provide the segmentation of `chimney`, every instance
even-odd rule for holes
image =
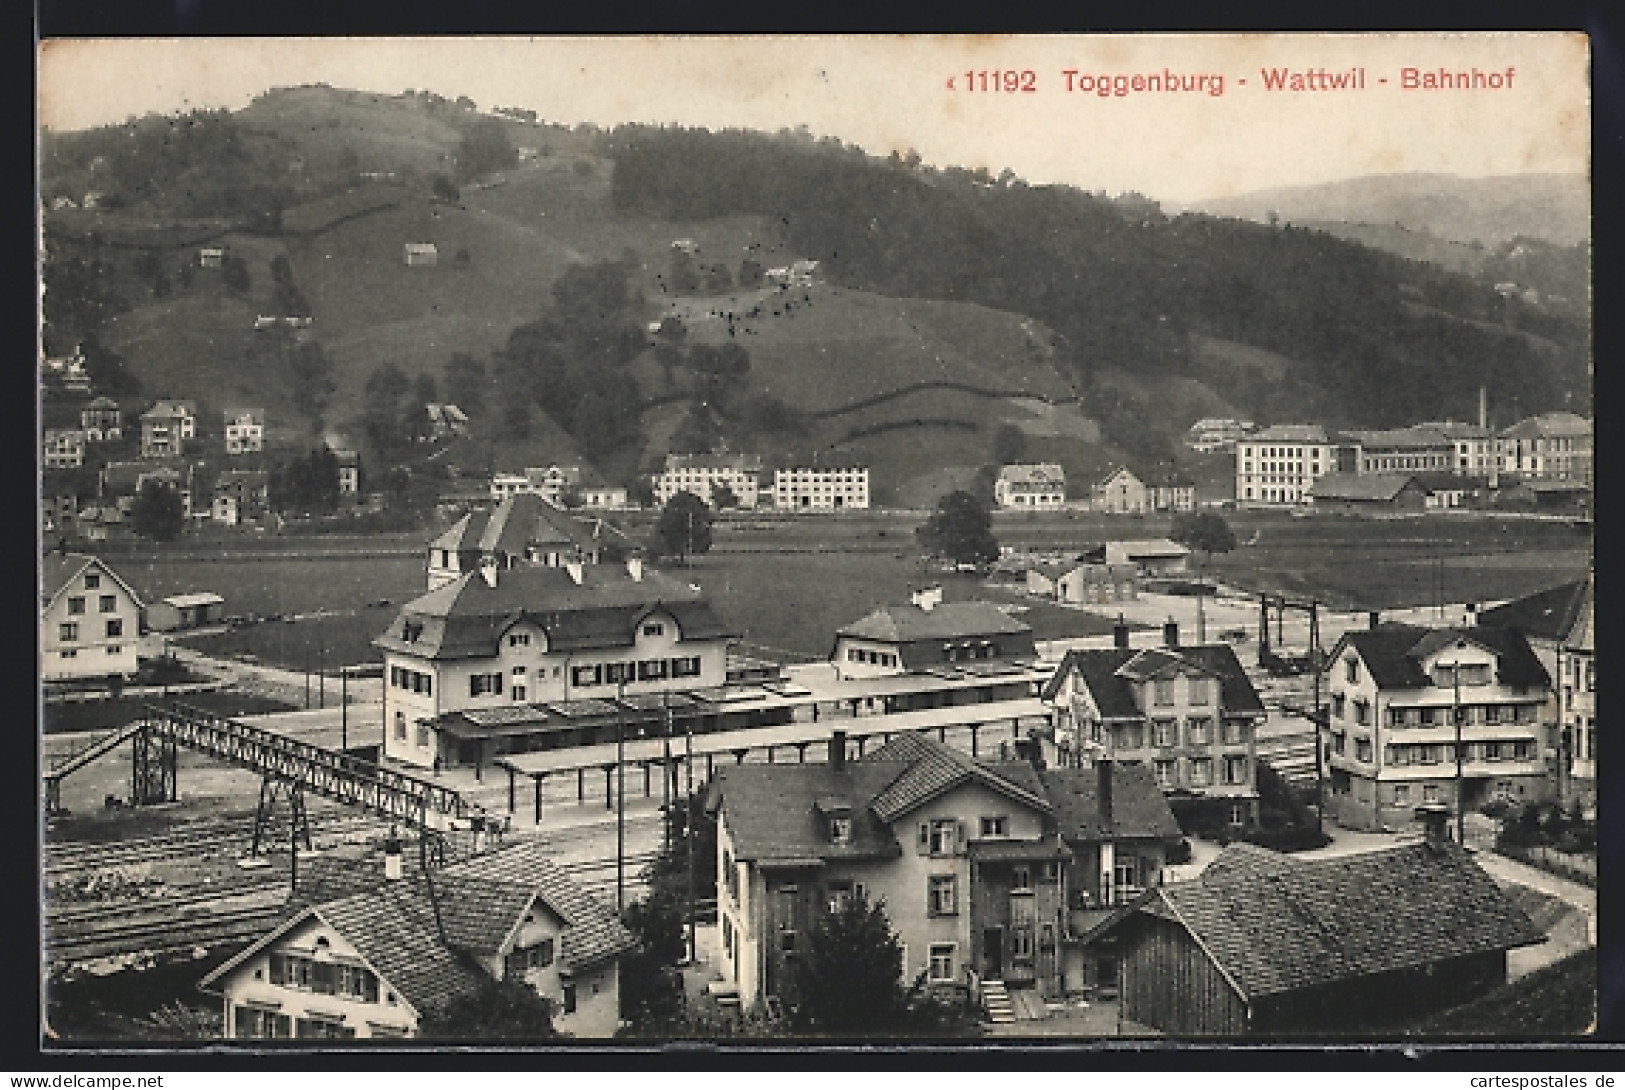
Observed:
[[[847,737],[845,730],[834,730],[830,736],[828,754],[828,764],[833,771],[840,772],[845,770]]]
[[[1163,643],[1165,647],[1176,649],[1179,645],[1179,630],[1177,622],[1170,618],[1163,624]]]
[[[943,595],[941,584],[935,584],[914,591],[911,595],[911,601],[918,608],[925,612],[930,612],[936,605],[941,603]]]
[[[637,557],[629,557],[626,562],[626,569],[629,576],[634,582],[641,582],[643,575],[643,563],[641,558]]]
[[[384,876],[387,881],[398,881],[402,876],[402,843],[393,825],[384,845]]]
[[[495,556],[487,555],[481,558],[479,565],[480,576],[488,586],[496,587],[498,579],[498,568]]]
[[[1129,646],[1129,634],[1130,630],[1122,613],[1120,613],[1113,627],[1113,647],[1126,650]]]
[[[579,585],[583,583],[584,575],[583,563],[579,560],[568,561],[564,566],[575,584]]]
[[[1113,826],[1113,800],[1112,796],[1113,776],[1113,762],[1109,757],[1096,758],[1095,765],[1097,776],[1097,796],[1100,824],[1103,832],[1109,835]]]
[[[1478,425],[1480,429],[1487,430],[1487,388],[1481,385],[1479,393],[1479,408]]]
[[[1434,847],[1441,847],[1450,841],[1449,826],[1451,812],[1449,807],[1440,803],[1420,805],[1414,809],[1416,817],[1422,824],[1424,829],[1425,842]]]
[[[1369,611],[1368,616],[1368,628],[1374,630],[1378,628],[1381,622],[1381,615],[1379,611]]]

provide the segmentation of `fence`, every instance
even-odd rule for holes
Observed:
[[[1579,882],[1594,889],[1597,883],[1597,862],[1595,856],[1564,852],[1541,845],[1527,846],[1501,844],[1495,849],[1498,853],[1518,860],[1557,876]]]

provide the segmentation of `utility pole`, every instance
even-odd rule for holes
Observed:
[[[1456,843],[1464,848],[1464,786],[1462,724],[1463,711],[1460,701],[1460,657],[1452,667],[1453,693],[1453,717],[1455,728],[1456,802]],[[1458,643],[1458,652],[1464,648],[1464,644]]]
[[[617,740],[617,781],[616,794],[617,810],[616,833],[616,909],[618,915],[623,914],[625,909],[624,886],[625,840],[624,778],[625,765],[624,756],[624,662],[617,684],[616,730]]]
[[[347,683],[349,669],[346,665],[341,667],[340,675],[341,681],[341,753],[347,753],[347,714],[348,710]]]

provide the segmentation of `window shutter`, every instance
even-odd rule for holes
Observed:
[[[928,823],[921,822],[919,828],[917,847],[918,854],[929,854],[930,848],[930,839],[931,831]]]
[[[964,821],[957,821],[955,831],[955,855],[966,855],[968,852],[968,842],[966,825]]]
[[[281,954],[272,954],[269,959],[269,973],[270,983],[281,986],[286,983],[285,960]]]

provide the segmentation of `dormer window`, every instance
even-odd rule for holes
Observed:
[[[420,638],[422,634],[424,625],[420,622],[410,620],[403,622],[402,634],[404,642],[417,642]]]

